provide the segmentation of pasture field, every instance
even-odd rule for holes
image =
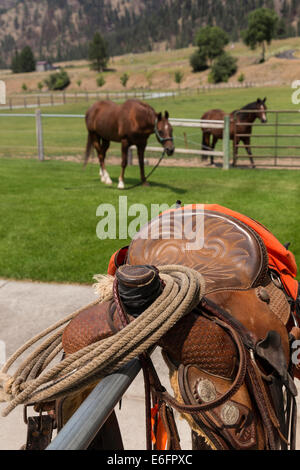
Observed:
[[[298,111],[298,107],[292,104],[292,94],[293,90],[289,87],[266,87],[262,88],[232,89],[226,90],[212,90],[205,93],[163,98],[148,100],[149,104],[154,107],[156,111],[168,110],[172,118],[191,118],[200,119],[206,110],[220,108],[228,112],[238,109],[257,99],[267,97],[268,110],[293,110]],[[49,157],[60,156],[74,156],[78,159],[83,156],[87,135],[84,120],[79,118],[43,118],[43,124],[45,155]],[[0,156],[33,156],[37,154],[36,143],[35,122],[34,118],[2,117],[0,112]],[[272,137],[252,138],[252,145],[260,145],[300,146],[300,137],[279,137],[276,142],[274,122],[276,118],[275,114],[269,113],[268,118],[268,123],[265,127],[257,121],[252,132],[256,134],[270,134]],[[174,128],[175,144],[177,148],[201,149],[202,133],[200,129]],[[52,108],[46,107],[41,109],[44,114],[83,114],[92,103],[79,103],[57,106]],[[279,133],[299,135],[300,118],[296,114],[279,114],[279,124],[295,123],[290,127],[279,127]],[[277,148],[277,157],[284,156],[300,155],[300,149],[287,149]],[[275,155],[275,151],[271,149],[253,149],[253,153],[257,155]],[[120,145],[112,143],[107,156],[120,155]],[[150,136],[149,145],[158,145],[155,136]],[[34,114],[34,110],[16,110],[11,112],[20,113],[24,112]],[[241,148],[240,153],[241,157],[248,158],[245,150]],[[216,150],[222,149],[222,144],[220,140]],[[176,157],[183,157],[177,152]],[[274,161],[272,157],[270,164]]]
[[[2,158],[0,162],[0,176],[1,180],[0,193],[0,276],[4,278],[25,279],[55,282],[93,283],[93,274],[106,272],[108,262],[112,253],[121,247],[127,245],[130,240],[99,240],[96,235],[96,227],[100,219],[96,214],[97,207],[103,203],[113,204],[118,212],[119,196],[128,196],[128,205],[139,202],[145,204],[150,210],[150,204],[174,204],[179,198],[184,204],[193,203],[218,203],[250,216],[267,226],[282,243],[289,242],[299,264],[300,260],[300,212],[299,173],[286,170],[263,170],[257,171],[239,170],[226,172],[220,169],[194,168],[160,168],[151,178],[151,187],[138,187],[130,191],[119,191],[116,187],[119,170],[118,166],[110,166],[109,170],[114,183],[113,187],[108,187],[100,183],[95,165],[89,165],[84,173],[79,163],[49,160],[42,163],[34,159]],[[139,173],[137,167],[128,167],[126,183],[130,185],[139,181]]]

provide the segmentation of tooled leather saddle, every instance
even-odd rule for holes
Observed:
[[[296,397],[297,392],[293,381],[294,367],[291,360],[291,343],[299,333],[292,320],[291,309],[286,294],[270,275],[267,249],[257,233],[241,221],[224,214],[194,206],[184,212],[179,209],[162,214],[142,229],[131,242],[122,265],[117,267],[116,276],[118,280],[121,302],[129,320],[133,321],[159,294],[159,276],[154,267],[173,264],[187,266],[199,272],[204,276],[206,284],[205,296],[197,308],[180,320],[159,342],[164,359],[169,368],[174,397],[170,396],[161,384],[149,357],[145,356],[143,360],[152,393],[152,400],[158,407],[161,419],[168,435],[167,449],[180,449],[172,408],[178,410],[191,426],[193,449],[242,450],[295,449]],[[65,354],[73,353],[87,345],[112,335],[124,328],[113,300],[98,304],[83,311],[69,323],[64,332],[63,343]],[[74,405],[74,397],[59,404],[60,420],[62,426],[83,400],[77,395]],[[121,445],[115,420],[117,443]],[[198,244],[196,250],[193,244],[195,240]],[[200,230],[201,237],[196,241]],[[138,294],[140,288],[143,295]]]

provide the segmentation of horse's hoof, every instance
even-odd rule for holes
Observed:
[[[111,179],[109,178],[110,179],[106,179],[105,182],[106,185],[112,185],[113,184]]]
[[[123,181],[119,181],[118,185],[118,189],[125,189],[125,185]]]
[[[253,163],[251,166],[251,169],[255,169],[256,167],[255,163],[254,165]]]
[[[148,187],[150,186],[150,183],[146,181],[145,180],[142,184],[143,186]]]

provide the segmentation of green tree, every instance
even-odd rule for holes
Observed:
[[[103,75],[102,74],[98,76],[96,80],[97,86],[100,87],[104,86],[106,82]]]
[[[190,58],[190,63],[192,67],[194,72],[204,70],[208,68],[208,62],[212,65],[213,61],[223,53],[225,46],[229,43],[229,38],[226,32],[220,28],[215,26],[207,26],[200,29],[196,36],[195,43],[198,47],[198,50],[194,52]]]
[[[247,30],[242,33],[243,40],[245,44],[253,50],[260,46],[262,47],[262,57],[261,62],[265,61],[266,48],[266,44],[271,44],[272,39],[274,39],[276,32],[277,27],[278,17],[275,11],[265,8],[260,8],[250,13],[248,20],[248,26]]]
[[[180,85],[183,79],[184,75],[184,73],[182,71],[178,70],[174,73],[174,77],[175,83],[179,84],[178,85],[178,88],[180,88]]]
[[[196,44],[200,50],[207,58],[212,65],[213,60],[222,54],[226,45],[229,43],[229,38],[226,32],[222,29],[216,26],[206,26],[198,31],[196,38]]]
[[[96,70],[96,71],[100,72],[106,68],[109,57],[107,50],[107,46],[102,36],[98,32],[94,34],[93,40],[89,43],[89,53],[88,57],[91,62],[91,66],[92,70]]]
[[[34,56],[33,52],[29,46],[25,46],[21,53],[20,52],[19,61],[21,72],[30,72],[35,71],[36,62]]]
[[[237,72],[237,59],[233,57],[227,53],[223,53],[214,61],[209,78],[210,81],[214,83],[227,82],[229,78]]]
[[[19,73],[21,72],[20,65],[20,56],[17,50],[16,50],[14,55],[12,59],[11,65],[11,69],[13,73]]]
[[[30,47],[26,46],[19,54],[17,50],[16,50],[14,56],[12,60],[11,67],[13,73],[23,73],[35,71],[35,64],[36,64],[34,56],[32,51]]]
[[[120,78],[120,81],[124,88],[125,86],[126,88],[127,83],[129,79],[129,75],[125,72]]]
[[[44,85],[43,82],[38,82],[37,86],[40,92],[42,90]]]
[[[193,72],[199,72],[207,70],[208,67],[207,62],[207,58],[205,54],[198,50],[196,50],[190,57],[190,64],[193,70]]]

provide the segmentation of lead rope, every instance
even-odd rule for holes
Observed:
[[[137,184],[131,186],[126,188],[126,187],[122,190],[130,190],[140,186],[147,181],[154,172],[160,165],[162,161],[165,156],[166,152],[166,150],[164,149],[160,158],[156,165],[155,165],[147,176],[146,175],[145,181],[137,183]]]
[[[2,398],[0,389],[0,400],[10,402],[2,414],[6,417],[17,405],[51,401],[76,391],[107,375],[115,372],[131,360],[149,349],[184,316],[192,311],[199,303],[205,291],[205,282],[203,276],[190,268],[175,266],[163,266],[159,268],[160,276],[165,283],[165,287],[158,299],[138,318],[112,337],[99,341],[71,354],[47,371],[41,361],[35,371],[36,377],[33,378],[31,372],[41,358],[41,354],[49,348],[57,339],[62,337],[64,327],[58,330],[32,353],[19,368],[16,374],[10,377],[7,373],[9,368],[19,356],[31,346],[39,339],[76,316],[82,309],[70,315],[31,340],[18,350],[6,364],[0,373],[0,387],[2,381]],[[26,368],[26,374],[22,373]]]

